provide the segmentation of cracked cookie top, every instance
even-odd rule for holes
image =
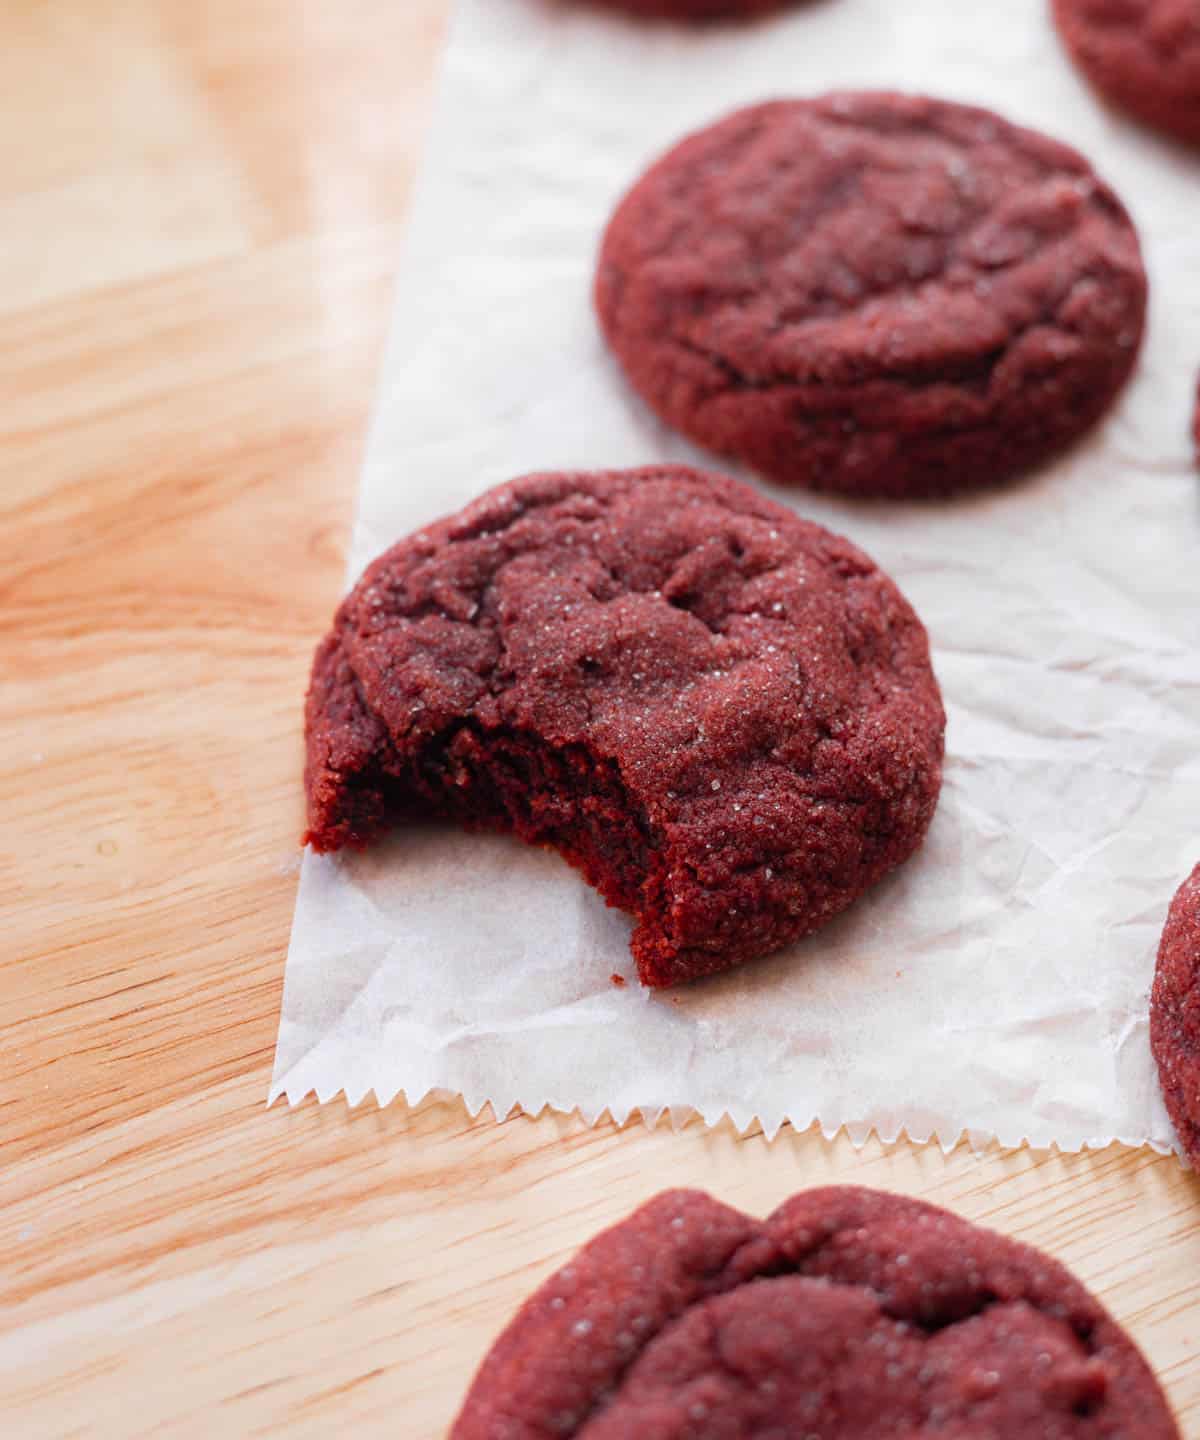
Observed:
[[[1050,1257],[918,1201],[851,1187],[801,1192],[760,1223],[697,1192],[666,1192],[594,1240],[528,1300],[485,1358],[451,1434],[452,1440],[541,1440],[552,1436],[591,1440],[751,1440],[819,1436],[824,1440],[916,1440],[986,1436],[990,1440],[1178,1440],[1178,1432],[1156,1381],[1134,1346],[1094,1298]]]
[[[809,100],[775,101],[739,111],[682,141],[641,178],[616,210],[602,242],[594,296],[603,330],[633,385],[661,417],[705,446],[740,458],[778,482],[866,495],[922,495],[981,486],[1027,469],[1076,438],[1101,416],[1131,371],[1144,329],[1146,282],[1134,227],[1119,200],[1076,151],[977,108],[887,93],[845,93]]]

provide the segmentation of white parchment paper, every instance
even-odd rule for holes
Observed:
[[[561,860],[509,840],[412,829],[360,857],[304,858],[270,1097],[419,1098],[432,1088],[462,1093],[469,1106],[578,1109],[588,1118],[682,1107],[775,1131],[783,1121],[953,1143],[959,1135],[1074,1148],[1111,1141],[1172,1145],[1147,1043],[1147,993],[1167,901],[1200,853],[1200,625],[1200,501],[1186,437],[1200,349],[1200,163],[1102,110],[1069,66],[1040,0],[819,0],[761,26],[685,32],[542,0],[459,0],[427,162],[409,230],[353,544],[350,578],[386,544],[500,481],[533,469],[632,465],[674,457],[723,467],[658,426],[625,387],[597,335],[588,296],[597,239],[614,201],[642,167],[676,137],[744,102],[843,87],[901,87],[984,104],[1080,146],[1126,199],[1140,228],[1153,287],[1149,337],[1138,375],[1109,424],[1057,466],[1003,492],[940,505],[855,505],[798,493],[776,497],[859,542],[896,578],[927,623],[950,717],[944,796],[923,853],[822,933],[776,958],[672,993],[648,994],[633,979],[628,919],[606,907]]]

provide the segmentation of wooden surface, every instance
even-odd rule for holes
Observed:
[[[1119,1150],[1080,1157],[852,1147],[786,1131],[773,1145],[723,1132],[588,1128],[560,1118],[469,1119],[460,1106],[265,1109],[301,829],[299,713],[309,654],[334,605],[404,210],[445,16],[440,0],[16,0],[1,9],[0,522],[0,788],[5,922],[0,987],[0,1430],[15,1436],[441,1435],[488,1340],[528,1290],[587,1236],[666,1184],[696,1184],[759,1213],[805,1183],[852,1179],[921,1195],[1055,1252],[1095,1288],[1148,1351],[1190,1435],[1200,1437],[1200,1186],[1173,1161]]]

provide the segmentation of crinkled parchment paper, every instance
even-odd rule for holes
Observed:
[[[1126,198],[1142,234],[1153,291],[1149,338],[1137,377],[1110,422],[1059,465],[1003,492],[942,505],[861,505],[790,494],[788,504],[859,542],[897,579],[928,625],[950,717],[944,796],[923,853],[819,935],[765,962],[673,993],[647,994],[633,979],[628,925],[553,854],[435,827],[406,831],[363,856],[304,858],[271,1094],[418,1099],[432,1088],[462,1093],[470,1107],[577,1108],[587,1117],[680,1107],[774,1131],[783,1122],[952,1142],[961,1134],[1074,1148],[1111,1141],[1172,1145],[1147,1043],[1147,994],[1168,898],[1200,854],[1200,622],[1200,500],[1186,435],[1200,350],[1200,163],[1102,110],[1067,63],[1040,0],[817,0],[765,25],[688,33],[542,0],[460,0],[440,100],[401,266],[393,329],[363,481],[350,575],[388,543],[502,480],[537,468],[618,466],[674,458],[717,464],[659,426],[627,391],[598,339],[588,295],[596,243],[612,204],[645,163],[676,137],[744,102],[840,87],[906,87],[985,104],[1079,145]]]

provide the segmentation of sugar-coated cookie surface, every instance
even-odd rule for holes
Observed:
[[[698,1192],[668,1191],[592,1241],[528,1300],[496,1342],[477,1373],[450,1440],[541,1440],[549,1435],[594,1440],[780,1440],[814,1436],[833,1440],[1179,1440],[1177,1428],[1156,1380],[1134,1345],[1094,1298],[1056,1260],[929,1205],[885,1193],[847,1187],[801,1192],[760,1223]]]
[[[1151,1000],[1150,1021],[1151,1043],[1167,1108],[1184,1150],[1194,1166],[1200,1167],[1200,864],[1175,894],[1161,939]]]
[[[1054,11],[1059,30],[1080,69],[1103,96],[1149,126],[1186,143],[1200,144],[1200,0],[1054,0]]]
[[[635,915],[632,950],[645,985],[670,985],[768,953],[825,923],[917,848],[932,818],[941,780],[944,717],[924,629],[896,586],[857,547],[734,481],[678,466],[609,473],[534,475],[497,488],[461,512],[402,541],[373,563],[343,604],[315,659],[307,707],[308,840],[319,850],[366,844],[393,825],[418,816],[441,816],[556,847],[613,904]]]
[[[854,93],[762,104],[733,114],[683,140],[638,180],[608,223],[598,263],[594,297],[603,331],[634,388],[664,420],[710,449],[737,457],[778,482],[856,494],[901,497],[975,488],[1023,472],[1077,439],[1104,414],[1132,370],[1145,325],[1146,283],[1136,232],[1123,206],[1080,154],[978,108],[889,93]]]

